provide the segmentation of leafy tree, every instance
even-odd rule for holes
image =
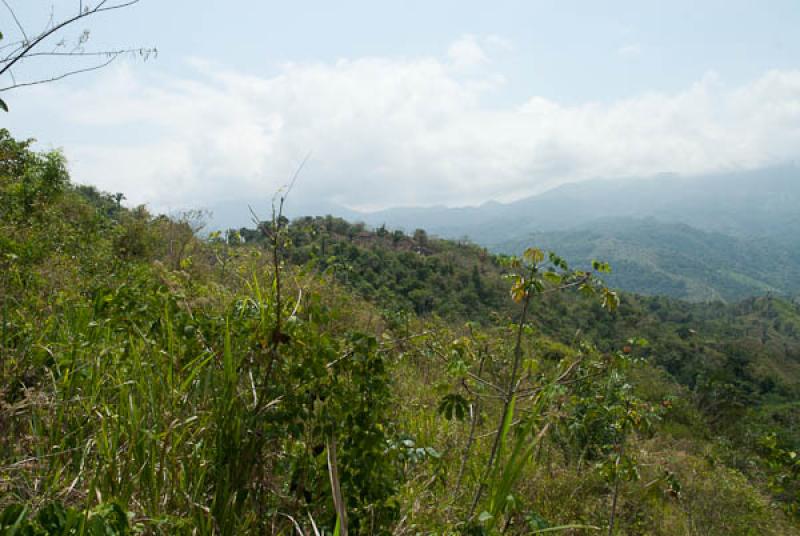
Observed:
[[[418,244],[421,247],[426,247],[428,243],[428,237],[426,231],[422,229],[417,229],[414,231],[413,238],[414,242]]]

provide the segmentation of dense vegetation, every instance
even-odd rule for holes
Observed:
[[[494,250],[511,252],[522,251],[530,241],[546,248],[557,247],[564,257],[574,262],[584,262],[600,256],[613,264],[616,270],[609,283],[633,292],[674,297],[697,302],[723,301],[732,302],[743,298],[771,293],[791,296],[800,292],[800,253],[792,245],[797,239],[739,238],[716,232],[705,232],[684,224],[670,224],[651,219],[615,219],[598,221],[571,230],[534,233],[523,239],[510,240],[493,246]]]
[[[392,209],[362,216],[375,225],[383,223],[406,228],[423,227],[433,234],[451,238],[466,236],[496,253],[519,254],[533,243],[545,248],[553,248],[573,263],[587,263],[593,258],[603,258],[616,268],[608,283],[625,290],[652,295],[663,295],[699,302],[719,300],[730,302],[770,292],[790,296],[800,293],[800,211],[800,168],[791,165],[750,171],[742,171],[695,177],[664,176],[610,181],[598,180],[566,185],[532,197],[507,204],[491,203],[469,208]]]
[[[557,256],[528,248],[520,259],[497,258],[479,247],[349,224],[331,217],[286,221],[278,213],[255,228],[198,237],[195,213],[169,219],[119,205],[121,198],[69,183],[62,155],[37,153],[0,130],[0,476],[0,534],[325,534],[528,534],[552,529],[568,534],[796,534],[798,530],[796,397],[800,382],[800,306],[769,296],[730,306],[690,304],[663,298],[617,297],[597,280],[608,268],[601,262],[577,271]]]

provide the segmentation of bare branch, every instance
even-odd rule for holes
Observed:
[[[15,47],[12,52],[9,53],[6,57],[7,59],[13,57],[21,50],[26,46],[26,43],[24,40],[22,40],[11,42],[0,48],[2,50],[8,48]]]
[[[108,61],[102,63],[91,67],[72,71],[53,77],[30,82],[19,83],[15,83],[10,86],[0,88],[0,93],[12,89],[13,89],[53,82],[75,75],[89,72],[101,69],[107,66],[120,56],[116,55],[108,59]]]
[[[11,59],[0,70],[0,76],[6,73],[9,69],[32,51],[37,46],[43,41],[60,30],[82,19],[89,17],[98,13],[121,9],[138,3],[141,0],[131,0],[122,3],[106,6],[108,0],[103,0],[93,8],[83,11],[77,15],[62,21],[54,25],[37,36],[32,40],[28,42],[26,37],[25,46],[10,56]],[[55,77],[53,81],[64,77]],[[86,71],[75,71],[75,74]]]
[[[107,57],[129,54],[134,54],[147,55],[157,53],[157,49],[139,48],[134,48],[130,49],[113,50],[105,51],[83,52],[41,52],[31,53],[25,56],[21,61],[25,61],[32,58],[41,57]],[[0,64],[12,61],[9,59],[2,59]]]
[[[136,4],[140,2],[140,0],[131,0],[127,2],[120,4],[113,5],[106,7],[101,7],[108,2],[104,0],[93,9],[87,12],[90,13],[96,13],[109,11],[113,10],[120,9]]]
[[[309,160],[311,156],[311,152],[309,152],[304,158],[300,164],[297,168],[293,176],[283,197],[284,201],[288,197],[292,190],[299,176],[306,164]]]
[[[28,38],[23,26],[20,22],[11,6],[8,4],[7,0],[2,0],[5,6],[11,15],[20,31],[25,41],[28,41]]]
[[[283,206],[285,202],[292,190],[301,172],[310,158],[312,153],[309,152],[295,170],[288,184],[282,187],[275,192],[272,199],[273,219],[275,219],[276,205],[276,200],[279,200],[279,207],[277,213],[278,220],[283,214]]]
[[[21,41],[13,41],[15,42],[10,42],[4,45],[0,46],[0,50],[3,50],[16,46],[19,48]]]

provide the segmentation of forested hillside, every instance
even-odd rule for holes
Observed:
[[[798,294],[798,268],[800,257],[800,192],[796,165],[700,176],[669,175],[569,184],[509,204],[489,203],[476,207],[454,208],[405,208],[348,216],[376,225],[386,224],[407,229],[421,227],[445,239],[467,237],[497,253],[519,254],[532,243],[555,249],[571,262],[585,264],[598,256],[612,262],[616,269],[610,280],[614,286],[638,293],[664,295],[694,301],[734,301],[771,292],[789,296]]]
[[[542,297],[542,303],[532,311],[530,323],[550,338],[569,345],[583,338],[602,350],[611,351],[618,343],[642,337],[648,341],[648,357],[680,384],[693,390],[700,399],[725,388],[730,399],[717,399],[715,395],[697,404],[714,403],[717,420],[732,417],[723,413],[730,410],[739,418],[745,408],[777,408],[791,413],[800,390],[800,301],[768,296],[751,298],[731,305],[720,303],[693,303],[669,298],[623,294],[619,307],[611,314],[598,301],[578,295],[554,293]],[[515,303],[509,299],[503,259],[473,244],[430,238],[420,230],[410,237],[400,232],[365,231],[363,226],[331,217],[297,219],[289,225],[293,261],[301,266],[317,258],[315,265],[327,271],[339,282],[375,304],[390,304],[390,313],[440,317],[451,322],[468,321],[487,324],[512,320],[516,311]],[[247,242],[264,243],[263,234],[242,228],[238,234]],[[622,277],[613,271],[603,276],[607,282]],[[784,431],[794,434],[796,429],[789,427]]]
[[[705,232],[684,224],[664,223],[651,218],[646,220],[623,219],[602,220],[566,231],[543,232],[493,245],[494,251],[521,252],[530,243],[557,250],[570,261],[585,264],[593,258],[602,258],[613,264],[615,271],[608,279],[611,284],[635,292],[652,295],[665,295],[697,302],[732,301],[770,293],[791,296],[800,294],[800,243],[796,238],[784,237],[739,238],[716,232]]]
[[[800,387],[800,304],[776,297],[755,298],[735,304],[699,304],[613,292],[602,281],[610,275],[603,261],[577,268],[531,243],[518,258],[499,257],[478,246],[378,228],[374,232],[332,217],[287,220],[277,213],[252,227],[201,237],[196,213],[171,218],[120,205],[121,198],[71,184],[60,153],[39,153],[0,130],[0,464],[0,534],[569,534],[798,534],[798,391]]]

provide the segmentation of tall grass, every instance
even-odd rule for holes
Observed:
[[[31,353],[46,367],[37,387],[20,394],[7,437],[21,438],[16,446],[4,441],[5,459],[23,458],[1,469],[3,477],[11,483],[11,491],[1,501],[55,500],[88,507],[100,501],[113,499],[135,514],[134,520],[156,533],[232,533],[255,522],[252,517],[236,518],[245,499],[241,465],[248,458],[241,449],[249,443],[244,436],[253,417],[243,399],[251,390],[242,385],[248,376],[242,374],[243,338],[235,339],[224,315],[192,311],[167,292],[135,295],[127,302],[119,292],[107,294],[96,303],[70,304],[39,326],[40,334]],[[256,299],[262,308],[268,308],[268,302]]]

